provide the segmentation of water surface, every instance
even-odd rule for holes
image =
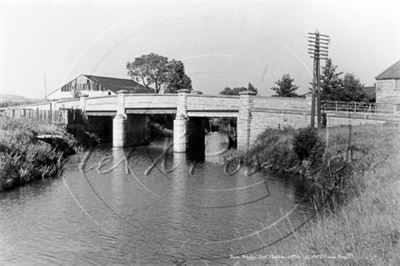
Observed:
[[[231,176],[224,174],[222,157],[215,149],[223,149],[225,144],[213,144],[214,149],[207,146],[205,161],[195,162],[188,160],[187,155],[168,152],[165,157],[159,158],[167,146],[164,141],[157,141],[148,146],[125,149],[119,149],[103,146],[96,147],[89,156],[83,153],[70,157],[60,178],[38,182],[0,194],[0,265],[87,265],[91,264],[146,265],[174,265],[184,261],[189,265],[235,263],[228,257],[254,251],[274,243],[303,223],[310,215],[312,208],[303,189],[292,178],[276,177],[263,170],[247,177],[243,169]],[[82,165],[86,155],[87,162]]]

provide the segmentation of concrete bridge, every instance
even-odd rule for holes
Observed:
[[[181,92],[177,94],[128,94],[120,93],[114,96],[95,97],[56,101],[40,104],[3,108],[10,116],[14,117],[17,110],[43,111],[74,109],[79,109],[86,113],[90,123],[94,124],[100,130],[111,130],[113,146],[118,147],[133,144],[146,144],[149,140],[149,114],[175,114],[174,127],[174,152],[185,152],[194,138],[204,138],[204,125],[201,118],[208,117],[237,117],[237,134],[238,150],[246,151],[259,134],[269,127],[275,127],[292,126],[296,128],[309,126],[310,120],[311,98],[267,97],[255,96],[249,91],[245,91],[238,96],[216,95],[204,95]],[[392,114],[384,114],[361,112],[346,111],[327,111],[327,126],[346,125],[350,124],[355,125],[375,123],[382,123],[390,121],[399,122],[399,118]]]

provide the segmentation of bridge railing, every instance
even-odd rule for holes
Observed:
[[[355,102],[333,101],[322,101],[322,109],[327,111],[346,112],[355,112],[375,114],[384,114],[391,115],[395,116],[400,115],[400,104],[386,103],[381,103],[359,102]]]

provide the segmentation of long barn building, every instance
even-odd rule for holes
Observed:
[[[107,77],[88,75],[82,74],[56,90],[45,97],[50,100],[60,99],[64,99],[77,98],[82,96],[86,96],[93,97],[100,96],[115,95],[118,91],[125,90],[129,93],[150,93],[155,92],[151,89],[148,89],[131,79],[127,79]]]

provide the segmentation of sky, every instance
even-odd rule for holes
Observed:
[[[81,74],[128,78],[126,64],[139,56],[153,52],[170,58],[183,61],[186,72],[192,79],[193,88],[208,94],[216,94],[227,86],[232,87],[246,86],[249,82],[253,83],[261,95],[268,96],[274,93],[271,89],[284,73],[289,73],[294,79],[294,83],[300,87],[297,92],[301,94],[307,92],[312,78],[312,60],[307,53],[307,34],[316,30],[330,36],[329,54],[339,71],[353,73],[366,85],[373,85],[376,76],[400,59],[400,1],[199,1],[158,1],[152,2],[122,1],[1,1],[0,6],[0,94],[14,94],[32,98],[41,98]]]

